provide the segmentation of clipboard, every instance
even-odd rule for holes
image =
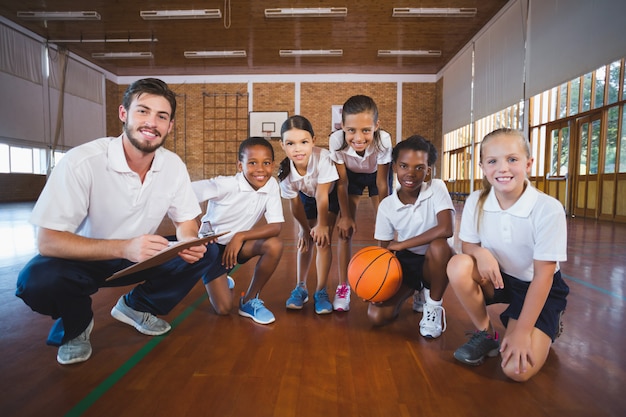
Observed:
[[[199,238],[187,241],[176,242],[150,258],[132,265],[115,273],[106,279],[106,281],[112,280],[159,265],[176,257],[180,251],[195,246],[206,243],[231,232],[226,232],[222,232]]]

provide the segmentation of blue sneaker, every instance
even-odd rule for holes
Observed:
[[[315,309],[316,314],[326,314],[331,313],[333,308],[331,303],[330,303],[328,294],[326,288],[322,289],[314,293]]]
[[[239,311],[239,315],[250,318],[257,323],[262,324],[269,324],[275,321],[275,317],[271,311],[265,307],[263,301],[257,297],[251,299],[242,305],[243,297],[240,301]]]
[[[304,283],[299,283],[296,287],[291,293],[290,297],[286,302],[286,308],[291,309],[298,309],[296,310],[302,309],[304,303],[308,302],[308,292]]]

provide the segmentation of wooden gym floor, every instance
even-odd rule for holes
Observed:
[[[524,385],[509,381],[501,374],[498,358],[490,359],[475,369],[456,363],[451,353],[467,339],[464,333],[472,327],[450,288],[446,293],[447,331],[439,338],[430,342],[419,335],[418,326],[421,314],[413,313],[407,301],[397,322],[382,328],[371,328],[366,317],[366,304],[353,296],[350,312],[319,316],[314,313],[312,300],[299,312],[286,311],[284,303],[295,283],[294,221],[288,219],[282,234],[286,245],[282,263],[260,296],[278,318],[273,325],[261,326],[234,313],[225,317],[215,316],[200,283],[167,318],[174,329],[166,336],[148,337],[113,319],[108,312],[126,288],[103,289],[92,298],[96,324],[91,337],[94,353],[86,363],[67,366],[57,364],[55,348],[44,345],[52,320],[33,312],[14,295],[16,278],[20,269],[35,253],[33,228],[27,221],[32,203],[0,204],[0,416],[293,416],[525,416],[623,416],[626,408],[626,354],[625,312],[626,225],[569,218],[569,260],[561,267],[571,290],[563,335],[555,342],[543,371]],[[360,204],[354,250],[372,244],[373,210],[365,198]],[[247,285],[253,264],[241,266],[234,274],[237,294]],[[329,288],[333,294],[337,275],[333,266]],[[458,205],[457,226],[462,208]],[[493,315],[502,307],[493,306]]]

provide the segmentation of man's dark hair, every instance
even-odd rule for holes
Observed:
[[[123,107],[128,111],[131,103],[134,98],[142,95],[143,94],[149,94],[161,96],[167,99],[170,104],[171,108],[170,120],[174,120],[176,109],[176,100],[175,93],[171,90],[169,88],[167,84],[161,80],[154,78],[144,78],[136,81],[129,85],[124,94],[122,102]]]

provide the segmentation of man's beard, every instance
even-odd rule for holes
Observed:
[[[167,136],[167,132],[165,135],[161,136],[161,140],[158,142],[143,142],[135,138],[131,133],[136,133],[133,125],[124,124],[124,132],[130,143],[137,149],[145,153],[151,153],[155,151],[163,145]]]

